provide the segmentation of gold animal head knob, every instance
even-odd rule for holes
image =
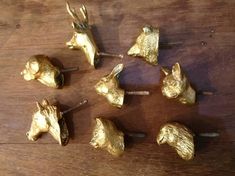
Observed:
[[[123,69],[123,64],[118,64],[112,71],[109,75],[102,77],[100,81],[95,85],[96,92],[100,95],[104,96],[112,105],[120,108],[123,105],[125,92],[123,89],[119,88],[119,82],[118,77],[120,73]]]
[[[123,64],[118,64],[112,71],[111,73],[101,78],[99,82],[95,85],[95,87],[97,94],[104,96],[108,101],[110,104],[116,107],[121,108],[124,102],[124,98],[125,94],[136,95],[149,95],[149,92],[147,91],[125,91],[119,87],[119,82],[118,78],[120,73],[123,69],[124,68]]]
[[[63,112],[60,111],[57,106],[49,104],[48,100],[44,99],[41,104],[39,102],[35,103],[37,104],[37,110],[33,115],[32,121],[30,129],[26,134],[29,140],[34,141],[38,139],[41,134],[47,132],[51,134],[56,141],[61,145],[65,145],[68,143],[69,139],[69,134],[65,120],[63,117],[64,114],[73,110],[86,103],[87,103],[87,100],[82,101],[79,105]]]
[[[101,118],[96,118],[96,124],[93,132],[93,136],[90,142],[91,145],[95,148],[100,148],[106,150],[111,154],[115,156],[120,156],[124,151],[125,146],[124,143],[124,133],[118,130],[113,122],[107,119]]]
[[[149,64],[156,65],[158,64],[158,58],[159,40],[159,29],[151,26],[145,26],[146,27],[143,27],[142,32],[138,37],[135,44],[129,49],[128,54],[128,55],[132,56],[143,57]]]
[[[163,80],[163,84],[161,89],[163,95],[170,99],[174,98],[178,99],[181,103],[186,104],[194,104],[196,99],[196,93],[194,89],[191,86],[187,78],[183,72],[179,63],[177,63],[172,67],[172,71],[169,70],[165,68],[162,68],[162,70],[166,76]]]
[[[157,136],[157,143],[160,145],[166,143],[175,149],[178,154],[182,159],[187,160],[192,160],[194,157],[194,138],[193,140],[194,135],[193,132],[183,125],[175,122],[173,123],[168,123],[162,126],[158,135]]]
[[[65,69],[61,70],[58,68],[52,65],[52,64],[49,57],[45,55],[34,55],[29,58],[25,66],[25,68],[21,73],[21,74],[27,82],[28,81],[33,80],[37,80],[43,84],[49,87],[56,88],[61,88],[64,84],[64,76],[62,73],[64,72],[77,70],[77,68]]]
[[[123,55],[119,55],[107,53],[99,52],[99,50],[96,44],[89,26],[88,15],[86,7],[83,4],[80,10],[82,17],[81,17],[76,13],[75,9],[71,8],[68,2],[66,4],[67,11],[73,19],[72,26],[74,30],[74,33],[72,39],[68,42],[65,44],[67,45],[69,49],[80,49],[84,52],[89,63],[91,65],[92,65],[95,69],[98,64],[100,60],[100,56],[105,56],[118,57],[123,58]]]

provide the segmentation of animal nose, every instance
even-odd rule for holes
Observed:
[[[66,44],[68,48],[73,49],[74,47],[74,46],[71,42],[67,42]]]
[[[26,70],[23,70],[23,72],[22,70],[20,74],[23,75],[26,73]]]
[[[164,138],[163,136],[159,135],[157,138],[157,143],[160,144],[161,144]]]

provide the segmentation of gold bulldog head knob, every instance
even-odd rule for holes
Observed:
[[[37,102],[37,110],[33,115],[32,121],[30,129],[26,134],[29,140],[34,141],[36,141],[42,133],[46,133],[46,132],[50,133],[57,142],[61,145],[65,145],[68,143],[69,139],[69,134],[65,120],[63,117],[63,115],[77,108],[86,103],[87,103],[87,100],[84,100],[79,104],[77,106],[67,110],[63,112],[61,112],[57,106],[49,104],[48,100],[44,99],[41,103]]]
[[[183,72],[179,63],[177,63],[172,67],[172,71],[169,70],[165,68],[162,68],[162,70],[166,76],[163,80],[163,84],[161,89],[163,95],[170,99],[174,98],[178,99],[181,103],[186,104],[194,104],[196,99],[196,93],[194,89],[191,86],[187,78]]]
[[[79,68],[61,69],[61,70],[53,65],[52,64],[49,57],[45,55],[34,55],[29,58],[25,66],[25,68],[21,73],[21,74],[26,81],[35,80],[37,80],[43,84],[49,87],[56,88],[61,88],[64,84],[64,77],[63,73],[65,72],[77,70]]]
[[[186,160],[190,160],[194,158],[194,138],[193,140],[194,135],[193,132],[183,125],[175,122],[173,123],[168,123],[162,126],[158,135],[157,136],[157,143],[160,145],[166,143],[175,149],[178,154],[182,159]]]
[[[83,4],[80,10],[82,17],[81,17],[76,13],[75,9],[71,8],[68,2],[66,4],[67,11],[73,19],[72,26],[74,30],[74,33],[72,39],[68,42],[65,44],[67,45],[69,49],[80,49],[84,52],[89,64],[96,68],[100,60],[100,56],[104,56],[117,57],[123,58],[123,55],[119,55],[101,52],[99,50],[96,44],[91,31],[90,28],[88,19],[88,15],[86,7]]]
[[[126,91],[120,88],[119,86],[119,82],[118,78],[120,73],[123,69],[123,64],[118,64],[112,71],[111,73],[101,78],[99,82],[95,85],[95,89],[97,93],[98,94],[103,96],[107,99],[110,104],[116,107],[121,108],[124,102],[124,98],[125,94],[134,95],[149,95],[149,92],[147,91]]]
[[[142,32],[138,37],[135,44],[129,49],[128,54],[128,55],[133,56],[141,57],[145,59],[149,64],[156,65],[158,64],[158,58],[159,40],[159,29],[151,26],[145,26],[144,28],[143,26]]]
[[[107,119],[101,118],[96,118],[96,124],[93,132],[93,136],[90,142],[91,145],[95,148],[100,148],[106,150],[111,154],[115,156],[120,156],[124,151],[125,146],[124,143],[124,133],[118,130],[113,122]]]

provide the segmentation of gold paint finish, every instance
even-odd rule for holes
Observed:
[[[26,134],[29,140],[36,141],[42,133],[49,132],[57,142],[61,145],[66,145],[68,142],[69,138],[69,134],[65,120],[62,116],[62,114],[56,106],[52,105],[49,104],[48,100],[44,99],[41,104],[39,102],[35,103],[37,104],[37,110],[33,115],[32,121],[30,129]]]
[[[35,55],[30,57],[25,66],[25,68],[21,73],[26,81],[35,80],[37,80],[43,84],[49,87],[55,88],[59,88],[63,86],[64,82],[64,77],[63,75],[58,68],[52,65],[48,56],[42,55]]]
[[[82,17],[81,17],[76,13],[75,9],[71,8],[68,2],[66,4],[67,11],[73,19],[72,26],[74,30],[74,33],[72,39],[68,42],[65,44],[67,45],[69,49],[80,49],[84,52],[89,64],[96,68],[100,60],[100,56],[117,57],[123,58],[123,55],[119,55],[101,52],[99,52],[99,50],[95,42],[94,38],[90,29],[91,28],[89,24],[88,15],[86,7],[83,4],[80,10]]]
[[[115,156],[120,156],[124,151],[125,146],[124,143],[124,133],[118,130],[113,122],[107,119],[101,118],[96,118],[96,125],[93,132],[93,136],[90,142],[91,145],[95,148],[99,148],[103,149],[107,151],[111,154]]]
[[[128,55],[132,56],[143,57],[149,64],[156,65],[158,64],[158,58],[159,40],[159,29],[151,26],[145,26],[146,27],[143,27],[142,32],[138,37],[135,44],[129,49],[128,54]]]
[[[109,75],[102,77],[100,81],[95,85],[95,89],[98,94],[103,96],[107,99],[110,104],[116,107],[121,108],[124,102],[124,98],[125,92],[123,89],[119,88],[119,82],[118,77],[120,73],[123,69],[123,64],[118,64],[112,71]]]
[[[165,68],[162,68],[162,70],[166,76],[163,80],[163,84],[161,89],[163,95],[170,99],[176,98],[177,99],[183,104],[194,104],[196,100],[196,93],[194,89],[191,86],[187,78],[183,72],[179,63],[177,63],[172,67],[172,71],[169,70]]]
[[[194,157],[194,143],[193,136],[194,136],[193,132],[183,125],[175,122],[171,123],[168,123],[161,127],[160,131],[157,137],[157,143],[160,145],[166,143],[175,149],[180,157],[185,160],[192,160]]]

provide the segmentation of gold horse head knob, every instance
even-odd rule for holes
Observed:
[[[37,110],[33,115],[32,121],[30,129],[26,134],[26,135],[30,141],[36,141],[42,133],[46,133],[46,132],[50,133],[57,142],[61,145],[65,145],[68,143],[69,139],[69,134],[65,120],[63,116],[65,114],[77,108],[86,103],[87,103],[87,100],[85,100],[81,101],[78,105],[63,112],[61,112],[57,106],[53,105],[50,104],[47,99],[43,99],[42,103],[36,102],[37,106]]]
[[[94,38],[90,29],[91,28],[89,24],[88,15],[86,7],[83,4],[80,10],[82,17],[81,17],[76,13],[75,9],[71,8],[68,2],[66,4],[67,11],[73,19],[72,26],[74,30],[74,33],[72,39],[68,42],[65,44],[67,45],[69,49],[80,49],[84,52],[89,64],[96,68],[100,60],[100,56],[104,56],[117,57],[123,58],[123,55],[119,55],[101,52],[99,50],[95,42]]]
[[[186,104],[194,104],[196,99],[196,93],[194,89],[191,86],[187,78],[183,72],[179,63],[177,63],[172,67],[172,71],[169,70],[165,68],[162,68],[162,70],[166,76],[163,80],[163,84],[161,89],[163,95],[170,99],[174,98],[178,99],[181,103]]]
[[[56,141],[61,145],[65,145],[67,144],[69,139],[69,135],[66,123],[65,124],[65,119],[63,118],[61,113],[57,106],[51,105],[49,104],[48,100],[44,99],[41,104],[39,102],[35,103],[37,104],[37,110],[33,115],[33,117],[30,129],[26,134],[29,140],[35,141],[39,138],[40,134],[47,132],[51,134]]]
[[[182,159],[187,160],[192,160],[194,157],[194,141],[193,136],[194,138],[194,133],[186,127],[184,125],[174,122],[172,123],[168,123],[162,126],[158,135],[157,136],[157,143],[160,145],[166,143],[175,149],[178,154]]]
[[[149,64],[156,65],[158,64],[158,58],[159,40],[159,29],[151,26],[145,26],[144,28],[143,26],[142,32],[138,37],[135,44],[129,49],[128,54],[128,55],[132,56],[143,57]]]
[[[93,131],[93,136],[90,142],[91,145],[95,148],[99,148],[103,149],[107,151],[111,154],[115,156],[120,156],[124,151],[125,146],[124,143],[124,133],[118,130],[113,122],[107,119],[101,118],[96,118],[96,123],[95,127]]]
[[[111,73],[101,78],[99,82],[95,85],[95,89],[97,93],[98,94],[103,96],[107,99],[110,104],[116,107],[121,108],[124,103],[124,98],[125,94],[132,95],[149,95],[149,92],[147,91],[126,91],[120,88],[119,85],[119,75],[125,66],[122,64],[117,64],[119,65],[115,66]]]
[[[74,71],[78,69],[77,67],[70,68],[66,69],[60,69],[52,64],[49,57],[45,55],[34,55],[30,57],[26,63],[24,70],[21,73],[21,74],[26,81],[35,80],[36,80],[49,87],[56,88],[61,88],[64,84],[64,77],[63,73],[65,72]]]

